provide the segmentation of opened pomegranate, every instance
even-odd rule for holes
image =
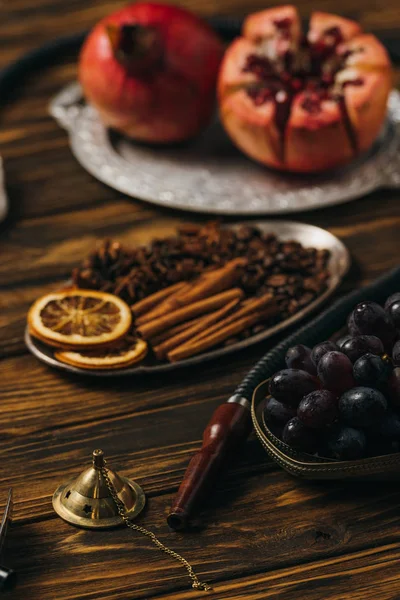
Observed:
[[[166,4],[137,3],[112,14],[98,23],[88,37],[81,52],[79,66],[79,77],[85,97],[98,111],[104,123],[130,137],[150,143],[166,143],[184,140],[198,133],[209,121],[214,109],[216,80],[223,53],[222,44],[211,28],[202,20],[186,10]]]
[[[236,39],[228,49],[221,68],[218,87],[221,117],[226,130],[236,145],[251,158],[275,168],[300,172],[314,172],[332,168],[345,163],[371,146],[378,134],[385,118],[388,95],[391,88],[391,65],[385,49],[373,35],[363,33],[357,23],[331,14],[316,12],[312,14],[307,37],[302,35],[298,13],[294,6],[282,6],[250,15],[244,22],[242,37]]]

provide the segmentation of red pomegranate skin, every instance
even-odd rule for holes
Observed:
[[[218,92],[221,120],[232,141],[248,156],[259,162],[276,169],[297,172],[318,172],[334,168],[347,163],[370,147],[376,139],[386,117],[387,101],[392,83],[391,65],[386,50],[373,35],[363,33],[357,22],[335,15],[319,12],[312,13],[307,36],[302,35],[299,17],[295,6],[287,5],[266,10],[251,15],[245,20],[241,36],[234,41],[227,50],[221,68],[218,83]]]
[[[171,143],[186,140],[196,135],[207,125],[213,113],[215,105],[215,89],[218,71],[223,54],[222,43],[210,27],[202,20],[188,11],[172,5],[151,3],[136,3],[106,17],[96,25],[84,43],[79,59],[79,79],[86,99],[97,109],[104,124],[136,140],[151,143]],[[132,65],[128,56],[118,60],[106,29],[115,25],[119,29],[128,25],[137,25],[149,28],[156,34],[160,47],[160,61],[152,61],[152,56],[136,55]]]

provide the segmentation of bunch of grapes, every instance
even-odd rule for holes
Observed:
[[[271,431],[284,442],[296,450],[339,460],[352,460],[400,451],[400,291],[389,297],[383,307],[376,303],[368,301],[358,304],[348,318],[348,334],[336,341],[323,341],[311,349],[303,345],[298,345],[289,349],[286,355],[286,369],[278,372],[270,379],[270,394],[265,407],[265,419]]]

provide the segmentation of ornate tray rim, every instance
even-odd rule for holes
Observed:
[[[358,460],[342,461],[321,457],[316,457],[312,455],[295,451],[273,435],[266,425],[263,417],[259,414],[267,397],[265,394],[268,389],[269,378],[259,384],[253,392],[251,407],[251,415],[256,434],[261,444],[272,459],[282,468],[292,475],[303,479],[314,480],[321,479],[325,480],[342,479],[350,480],[355,479],[360,480],[376,479],[387,480],[400,479],[400,452],[386,455],[368,457]]]
[[[222,192],[214,192],[218,185],[217,176],[209,174],[207,168],[197,174],[190,186],[180,188],[175,185],[165,188],[164,178],[156,175],[159,162],[157,158],[151,159],[138,158],[138,168],[133,177],[132,168],[134,164],[115,151],[106,128],[102,124],[95,110],[87,105],[83,105],[80,85],[72,82],[54,97],[49,106],[49,112],[69,134],[71,150],[82,166],[100,181],[127,195],[159,206],[192,212],[236,216],[274,215],[320,209],[354,200],[379,188],[400,186],[400,125],[400,92],[393,90],[389,99],[388,122],[378,141],[369,152],[343,168],[333,171],[327,178],[324,174],[310,176],[311,184],[307,184],[307,177],[300,178],[284,192],[278,190],[278,182],[285,183],[293,175],[271,171],[265,168],[266,179],[265,189],[258,183],[247,191],[243,180],[240,205],[230,206],[235,187],[220,184]],[[254,175],[263,168],[243,156],[243,164],[254,164]],[[276,197],[275,206],[262,205],[265,199]],[[156,180],[163,180],[162,187],[157,187]],[[152,163],[156,168],[152,175]],[[143,164],[151,166],[145,170]],[[268,185],[268,178],[272,178]]]
[[[330,241],[329,249],[335,249],[336,255],[331,257],[331,263],[336,260],[336,272],[332,272],[331,278],[328,289],[319,297],[293,316],[254,336],[226,348],[221,348],[175,363],[169,363],[152,366],[143,366],[129,367],[119,370],[87,370],[63,363],[54,358],[51,349],[29,335],[28,327],[25,331],[25,343],[29,351],[42,362],[50,366],[67,372],[94,377],[121,377],[126,376],[169,372],[184,368],[198,365],[230,354],[244,349],[269,338],[301,320],[313,312],[327,300],[337,288],[349,269],[351,262],[349,251],[341,240],[328,231],[316,226],[294,221],[282,220],[272,220],[268,221],[246,221],[245,224],[257,226],[267,231],[273,230],[280,239],[296,239],[295,234],[290,232],[300,229],[304,234],[313,232]],[[238,227],[244,223],[227,224],[226,226],[231,228]],[[326,243],[320,242],[320,247],[326,247]]]

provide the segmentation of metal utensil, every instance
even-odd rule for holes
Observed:
[[[92,457],[92,466],[86,469],[78,476],[65,482],[58,487],[53,496],[53,508],[62,519],[78,527],[89,529],[100,529],[124,525],[118,513],[118,508],[110,493],[104,473],[105,462],[102,450],[94,450]],[[137,517],[144,508],[145,504],[145,495],[142,489],[135,481],[121,476],[115,471],[108,469],[107,475],[116,491],[117,497],[123,500],[127,518],[132,519]]]
[[[3,162],[0,156],[0,222],[6,218],[8,211],[8,199],[5,188],[4,175]]]
[[[13,491],[11,488],[9,491],[7,502],[0,525],[0,555],[3,555],[4,546],[8,529],[9,526],[12,520],[13,506]],[[0,591],[10,590],[16,584],[16,572],[0,564]]]

